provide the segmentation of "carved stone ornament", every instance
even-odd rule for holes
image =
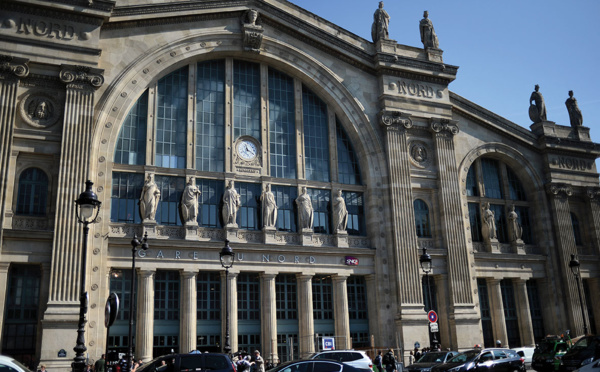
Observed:
[[[62,104],[57,100],[56,95],[51,92],[32,92],[24,97],[20,102],[19,107],[19,112],[24,121],[29,125],[35,128],[47,128],[52,126],[57,123],[62,113]]]
[[[548,184],[546,185],[546,189],[547,193],[554,196],[563,197],[567,197],[572,196],[573,192],[572,188],[570,185],[561,183],[551,183],[553,184]]]
[[[431,130],[436,133],[440,133],[445,132],[448,134],[455,135],[459,133],[459,128],[456,121],[447,119],[431,119]]]
[[[383,125],[388,127],[394,125],[400,125],[407,129],[412,128],[413,124],[409,114],[407,114],[397,111],[389,111],[383,110],[379,112],[380,123]]]
[[[427,145],[423,141],[419,141],[415,140],[415,141],[410,142],[409,147],[410,161],[411,159],[412,164],[420,168],[425,168],[430,165],[432,160],[431,151]]]
[[[263,36],[263,32],[264,32],[258,11],[254,9],[250,9],[244,12],[240,20],[241,22],[243,34],[243,45],[245,50],[257,53],[259,53],[262,44]]]
[[[4,75],[6,74],[15,76],[21,78],[27,77],[29,73],[29,68],[27,64],[30,60],[23,58],[19,58],[6,55],[0,55],[0,75]]]
[[[103,70],[84,66],[77,66],[63,65],[59,75],[61,81],[66,84],[80,84],[82,89],[85,86],[90,86],[96,89],[104,84]]]
[[[587,188],[586,193],[589,199],[593,200],[600,201],[600,188]]]

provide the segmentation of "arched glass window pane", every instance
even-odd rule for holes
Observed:
[[[165,225],[182,225],[181,219],[178,206],[185,187],[185,177],[158,176],[157,174],[155,181],[161,192],[159,204],[158,205],[155,219],[158,224]]]
[[[37,168],[28,168],[21,173],[19,180],[17,206],[16,214],[20,215],[39,216],[45,216],[46,214],[48,183],[48,178],[45,172]]]
[[[111,202],[111,222],[141,223],[138,203],[144,183],[144,174],[117,172],[113,172]]]
[[[224,169],[224,140],[225,90],[225,64],[223,60],[213,61],[198,63],[197,68],[196,109],[196,169],[203,171],[222,172]]]
[[[468,172],[466,182],[466,190],[467,196],[479,196],[479,192],[477,183],[475,167],[475,163],[473,163]]]
[[[181,169],[186,167],[186,152],[188,84],[188,67],[186,66],[170,74],[159,80],[158,85],[158,98],[156,118],[157,118],[156,141],[156,166],[170,168],[179,168]]]
[[[357,157],[349,138],[347,134],[337,119],[336,120],[337,149],[338,161],[338,182],[345,184],[355,184],[353,185],[362,184],[361,179],[359,165]]]
[[[223,180],[203,179],[196,179],[196,184],[201,193],[198,220],[199,226],[208,227],[219,228],[221,227],[220,210],[219,208],[224,191]]]
[[[313,230],[315,233],[328,234],[330,233],[330,211],[331,191],[329,190],[311,189],[307,188],[307,194],[310,196],[313,208]]]
[[[529,211],[529,208],[520,206],[516,206],[515,211],[519,217],[518,220],[521,225],[522,229],[522,236],[521,238],[525,244],[532,244],[532,230]]]
[[[508,237],[506,219],[504,207],[503,205],[498,205],[490,204],[490,210],[494,212],[496,226],[497,238],[499,242],[504,243],[508,243]]]
[[[260,87],[260,64],[242,61],[234,61],[234,80],[233,84],[234,104],[234,141],[239,137],[243,135],[248,135],[253,137],[260,141],[261,140],[260,125],[260,106],[261,102]]]
[[[469,215],[470,224],[471,228],[471,237],[473,242],[479,242],[483,241],[481,233],[481,217],[480,213],[479,204],[475,203],[468,203]]]
[[[297,231],[297,227],[296,218],[297,214],[294,201],[297,197],[297,188],[294,187],[271,185],[271,190],[275,197],[278,210],[277,211],[277,217],[276,226],[278,231],[288,231],[293,232]]]
[[[576,245],[579,246],[583,245],[582,240],[579,221],[577,217],[574,213],[571,213],[571,218],[575,240]]]
[[[512,170],[507,167],[506,169],[510,194],[510,199],[522,201],[526,201],[526,195],[523,187],[520,181],[517,177]]]
[[[344,199],[348,213],[347,232],[350,235],[366,235],[364,206],[363,195],[362,193],[354,192],[343,192],[342,196]]]
[[[485,197],[490,198],[500,199],[504,198],[501,185],[501,180],[498,161],[492,159],[482,158],[481,162],[483,174],[483,180],[485,188]]]
[[[303,114],[304,128],[305,166],[306,180],[330,182],[329,159],[329,145],[328,126],[327,107],[325,103],[307,88],[303,86]]]
[[[253,183],[244,183],[241,182],[234,184],[240,196],[241,206],[238,212],[237,219],[240,229],[256,230],[260,230],[259,221],[259,203],[261,192],[261,185]]]
[[[431,238],[431,233],[429,211],[427,204],[422,200],[418,199],[414,201],[414,205],[415,221],[417,236],[420,238]]]
[[[271,177],[286,178],[296,178],[296,161],[295,112],[294,83],[292,78],[276,70],[269,69],[269,132],[271,172]]]
[[[114,163],[133,165],[145,165],[147,125],[148,105],[148,89],[140,97],[131,109],[123,123],[117,142],[114,158]]]

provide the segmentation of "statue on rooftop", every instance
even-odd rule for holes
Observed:
[[[428,17],[428,11],[424,11],[423,18],[420,22],[420,30],[421,40],[425,48],[432,48],[439,49],[439,42],[433,26],[432,21]]]
[[[390,17],[387,12],[383,9],[384,4],[382,0],[379,3],[379,8],[375,11],[374,15],[374,19],[371,30],[373,42],[376,42],[381,39],[389,39],[389,32],[388,30]]]
[[[572,127],[582,126],[583,120],[581,111],[578,106],[577,101],[573,96],[573,91],[571,90],[568,92],[569,96],[565,103],[569,114],[570,119],[570,123]]]
[[[539,91],[539,85],[535,84],[535,89],[532,93],[530,97],[530,102],[529,115],[531,120],[535,123],[547,120],[546,115],[546,109],[544,99],[542,95]]]

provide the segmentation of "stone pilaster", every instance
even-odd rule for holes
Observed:
[[[314,335],[313,301],[312,290],[312,275],[297,275],[298,301],[299,333],[299,357],[304,358],[315,351],[313,339]]]
[[[437,338],[443,350],[445,350],[448,346],[452,350],[456,350],[460,347],[452,342],[456,342],[456,339],[452,337],[452,333],[450,330],[450,318],[448,302],[449,302],[448,295],[448,274],[433,275],[435,284],[437,303],[437,309],[439,328],[439,333]]]
[[[515,279],[513,282],[516,288],[516,297],[518,312],[518,319],[521,341],[521,345],[507,345],[511,347],[520,346],[528,346],[535,347],[535,341],[531,316],[530,307],[527,290],[526,281],[522,279]]]
[[[478,318],[473,295],[470,260],[464,228],[464,222],[461,202],[459,170],[455,160],[456,156],[454,142],[454,136],[460,132],[456,121],[444,119],[431,119],[430,127],[435,143],[435,154],[438,167],[439,208],[442,225],[440,230],[447,250],[448,295],[449,311],[452,315],[448,318],[451,329],[450,334],[453,338],[450,343],[454,347],[476,344],[478,340],[479,328],[478,322],[474,321]]]
[[[197,301],[196,278],[197,272],[183,271],[180,276],[182,292],[181,297],[182,299],[181,304],[180,337],[180,345],[179,349],[181,353],[187,353],[192,350],[196,350],[197,342],[196,336],[197,324]]]
[[[136,359],[141,359],[145,362],[150,361],[153,357],[153,342],[154,320],[154,281],[155,271],[145,270],[138,270],[137,306],[136,322],[135,351]]]
[[[6,302],[8,289],[8,272],[10,264],[9,262],[0,262],[0,307],[3,311],[0,312],[0,345],[2,345],[2,341],[4,320]]]
[[[264,273],[261,276],[261,302],[262,354],[263,358],[267,361],[273,362],[278,360],[277,349],[277,328],[276,305],[276,288],[275,284],[276,274]]]
[[[375,340],[380,340],[379,330],[380,328],[380,315],[379,311],[380,305],[378,302],[377,293],[377,278],[375,274],[365,275],[366,286],[367,290],[367,305],[369,325],[369,329],[371,333]]]
[[[591,295],[589,300],[591,303],[591,308],[593,309],[594,315],[595,326],[596,330],[600,329],[600,296],[596,295]],[[600,293],[600,278],[596,277],[597,278],[586,279],[589,286],[589,290],[590,294],[596,294]]]
[[[506,324],[501,291],[500,280],[493,278],[487,278],[487,282],[489,295],[490,308],[494,337],[494,343],[497,339],[501,341],[503,345],[508,345],[507,332]]]
[[[600,188],[588,188],[586,191],[589,200],[589,204],[590,216],[586,219],[591,222],[590,231],[590,235],[592,240],[593,250],[593,255],[600,255]]]
[[[336,349],[351,349],[350,335],[349,314],[347,287],[347,282],[348,276],[341,275],[333,276],[333,298],[335,327],[336,345]]]
[[[579,298],[577,282],[568,265],[571,259],[571,254],[577,255],[577,251],[573,229],[570,207],[568,198],[574,194],[571,185],[560,183],[552,183],[546,185],[546,190],[549,196],[552,214],[552,230],[556,232],[557,240],[557,248],[556,252],[557,266],[556,275],[560,275],[561,279],[557,281],[562,283],[562,287],[564,298],[565,313],[568,319],[568,324],[570,324],[571,335],[575,336],[583,334],[583,320],[581,312],[581,306]]]
[[[5,55],[0,55],[0,253],[2,250],[2,240],[5,215],[11,204],[6,197],[8,182],[13,182],[13,177],[9,176],[12,170],[9,166],[12,151],[13,131],[17,108],[17,96],[19,83],[20,79],[27,77],[29,73],[28,59],[12,57]],[[0,330],[2,326],[0,323]]]
[[[224,283],[222,287],[227,290],[222,291],[222,295],[221,299],[223,315],[221,320],[222,328],[222,335],[221,339],[224,346],[226,338],[226,310],[228,305],[229,313],[230,345],[232,352],[238,351],[238,318],[237,295],[237,280],[238,272],[232,272],[230,269],[227,279],[225,277],[225,271],[221,272],[221,281]]]

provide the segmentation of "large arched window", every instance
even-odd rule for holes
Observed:
[[[48,177],[40,168],[28,168],[21,173],[19,180],[17,206],[16,214],[20,215],[39,216],[45,216],[46,212],[48,187]]]
[[[152,166],[161,194],[156,214],[157,223],[163,225],[183,225],[177,209],[186,178],[194,174],[196,185],[202,192],[198,221],[199,226],[221,228],[220,203],[226,180],[234,175],[244,176],[233,185],[243,199],[236,221],[241,229],[260,230],[262,226],[259,197],[263,189],[263,179],[267,175],[278,206],[277,230],[297,232],[295,200],[300,186],[306,185],[313,203],[315,233],[331,234],[331,195],[341,188],[349,211],[347,232],[351,235],[366,235],[364,212],[364,190],[357,155],[341,120],[327,103],[300,80],[264,64],[227,58],[190,64],[168,74],[147,89],[132,107],[121,128],[114,154],[111,221],[140,224],[137,202],[146,176],[139,165]]]
[[[466,190],[471,228],[471,237],[473,242],[480,242],[484,240],[481,231],[482,222],[481,217],[481,211],[485,203],[490,203],[490,210],[494,212],[496,227],[497,238],[500,243],[509,243],[508,220],[508,215],[513,204],[518,217],[518,222],[522,228],[522,239],[525,244],[533,244],[533,239],[530,218],[530,205],[522,182],[507,164],[496,159],[483,157],[478,159],[473,163],[468,171],[466,179]]]

